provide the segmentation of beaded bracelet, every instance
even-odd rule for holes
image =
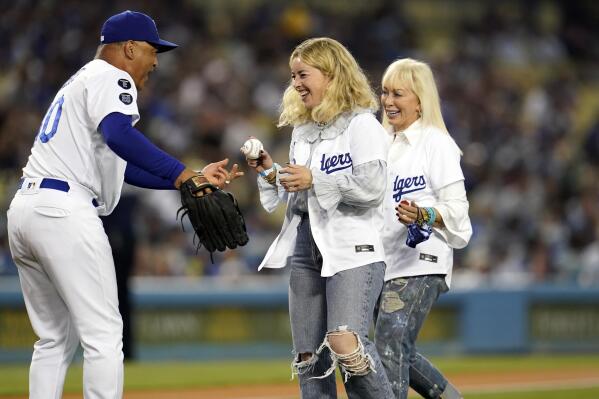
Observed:
[[[436,218],[436,212],[434,208],[432,207],[428,207],[424,209],[426,209],[428,216],[427,220],[426,218],[425,220],[428,225],[432,227],[434,225]]]
[[[276,185],[276,170],[274,170],[266,176],[264,177],[267,182],[272,185]]]
[[[416,224],[421,225],[426,223],[426,219],[428,216],[428,214],[426,214],[426,210],[425,208],[417,207],[417,215],[415,221]]]
[[[436,218],[436,212],[434,208],[430,207],[417,207],[417,217],[415,221],[417,224],[422,225],[426,224],[432,227],[434,225]]]

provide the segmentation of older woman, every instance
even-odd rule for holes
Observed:
[[[425,398],[461,399],[460,394],[427,359],[418,352],[415,345],[418,334],[437,297],[449,289],[453,263],[453,249],[466,247],[472,233],[462,170],[460,164],[461,151],[447,131],[441,114],[439,97],[431,69],[424,63],[411,59],[400,59],[387,68],[382,80],[383,125],[387,128],[389,138],[387,191],[384,202],[385,222],[383,238],[387,266],[384,287],[381,295],[376,322],[376,344],[396,398],[406,398],[410,385]]]

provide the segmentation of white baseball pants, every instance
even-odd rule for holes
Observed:
[[[39,339],[34,345],[29,378],[30,399],[61,399],[67,369],[80,341],[84,352],[83,381],[85,399],[122,399],[123,379],[122,320],[119,313],[115,272],[111,249],[101,221],[92,202],[92,193],[85,188],[70,182],[68,192],[50,188],[39,188],[42,180],[26,178],[15,196],[8,211],[8,230],[10,249],[18,270],[25,303],[32,326]]]

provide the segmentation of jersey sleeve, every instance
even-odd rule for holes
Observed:
[[[377,160],[381,160],[386,162],[387,156],[387,134],[383,127],[372,114],[367,113],[356,115],[348,127],[350,138],[350,149],[353,165],[356,166]]]
[[[115,69],[106,71],[91,78],[86,84],[86,99],[89,116],[94,127],[97,129],[104,117],[115,112],[132,116],[132,127],[139,121],[140,117],[137,105],[137,91],[134,82],[130,75],[126,72],[115,68]]]
[[[450,135],[436,130],[428,139],[428,149],[427,153],[428,161],[428,174],[433,190],[438,190],[452,183],[459,181],[464,180],[464,176],[460,165],[461,155],[461,151],[453,139]]]

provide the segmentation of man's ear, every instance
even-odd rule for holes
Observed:
[[[129,40],[125,43],[124,47],[125,57],[129,59],[133,59],[134,57],[135,49],[135,45],[134,41],[130,40]]]

